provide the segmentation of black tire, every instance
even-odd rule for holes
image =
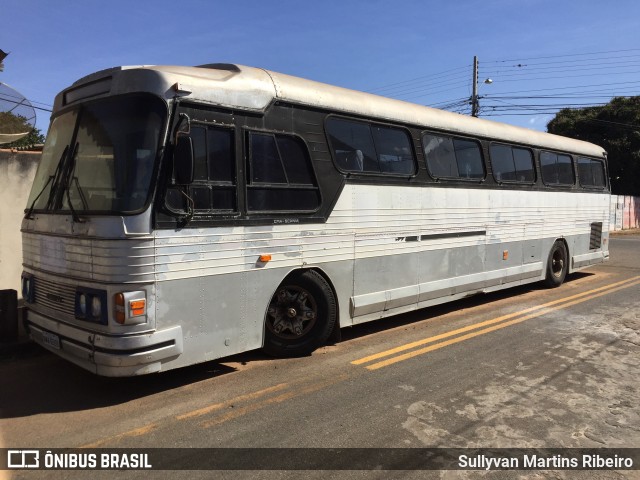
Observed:
[[[559,287],[564,281],[568,271],[568,252],[566,246],[563,241],[559,241],[554,242],[549,255],[547,265],[547,271],[545,281],[545,283],[548,287],[553,288]]]
[[[308,355],[326,342],[330,335],[335,325],[337,317],[337,304],[331,288],[325,279],[315,271],[309,270],[291,273],[277,289],[268,306],[265,323],[265,334],[264,351],[270,355],[278,357],[292,357]]]

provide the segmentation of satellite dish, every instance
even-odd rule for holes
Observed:
[[[29,101],[22,95],[10,86],[0,82],[0,145],[16,141],[26,136],[35,128],[36,116],[35,110]]]

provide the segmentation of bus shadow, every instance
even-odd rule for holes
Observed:
[[[0,419],[31,416],[36,414],[80,411],[117,405],[235,372],[236,368],[214,361],[161,373],[127,378],[113,378],[97,376],[74,365],[52,354],[33,343],[27,348],[27,352],[18,357],[0,362],[0,372],[4,385],[0,399]]]
[[[269,362],[271,358],[260,351],[252,351],[217,360],[156,374],[125,378],[100,377],[84,370],[32,344],[21,357],[0,361],[0,374],[4,384],[0,398],[0,419],[22,417],[38,414],[77,411],[113,406],[229,374],[237,371],[233,364],[248,365],[252,363]],[[463,309],[468,309],[488,304],[503,299],[547,288],[541,282],[485,294],[479,294],[460,300],[343,329],[342,342],[406,325],[429,318],[433,319]],[[594,275],[590,273],[574,273],[565,280],[571,282]]]

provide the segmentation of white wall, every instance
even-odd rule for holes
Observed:
[[[41,152],[13,152],[9,150],[0,150],[0,290],[7,289],[16,289],[20,298],[20,278],[22,270],[22,249],[20,227],[32,182],[41,156]]]

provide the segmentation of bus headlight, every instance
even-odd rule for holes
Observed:
[[[101,299],[97,296],[93,296],[92,298],[91,309],[91,313],[94,318],[100,316],[102,309],[102,304]]]
[[[87,295],[83,293],[82,292],[79,296],[79,306],[80,312],[83,316],[86,315],[87,311]]]
[[[93,289],[85,287],[79,287],[76,289],[75,302],[75,317],[79,319],[96,322],[105,325],[107,324],[107,295],[106,291],[102,290]]]
[[[132,325],[146,323],[147,319],[146,291],[133,291],[131,292],[122,292],[114,295],[114,310],[116,322],[122,325]]]

